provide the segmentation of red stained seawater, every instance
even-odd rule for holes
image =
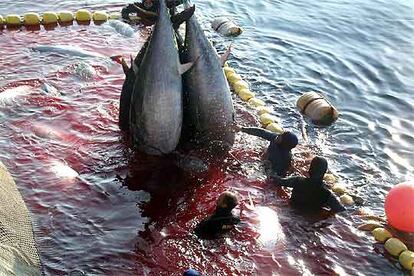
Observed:
[[[205,275],[295,275],[376,274],[381,267],[384,274],[395,273],[394,263],[390,262],[374,251],[372,239],[355,229],[359,219],[352,217],[353,209],[335,217],[305,217],[292,211],[286,199],[264,177],[261,159],[266,143],[240,133],[230,155],[217,162],[211,162],[208,172],[201,174],[190,173],[180,170],[173,160],[133,155],[117,125],[118,102],[124,77],[121,66],[108,57],[118,55],[128,57],[138,51],[148,33],[148,29],[140,29],[134,38],[126,38],[112,30],[109,26],[79,26],[75,25],[47,31],[3,31],[0,42],[1,94],[16,88],[20,92],[0,100],[1,131],[0,156],[14,177],[32,214],[40,254],[46,275],[65,275],[73,270],[81,270],[90,275],[180,275],[184,269],[191,267],[200,270]],[[191,232],[198,222],[213,211],[216,198],[225,189],[238,193],[242,201],[236,212],[242,211],[242,224],[222,238],[211,241],[198,241]],[[51,52],[39,52],[31,50],[37,45],[76,45],[82,49],[103,55],[109,58],[84,58]],[[74,67],[81,62],[90,64],[96,71],[90,79],[76,74]],[[246,122],[251,117],[238,102],[238,122]],[[48,93],[43,87],[44,83],[54,86],[59,93]]]

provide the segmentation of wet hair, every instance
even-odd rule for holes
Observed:
[[[298,143],[298,139],[296,135],[291,132],[287,131],[286,131],[279,136],[279,143],[283,148],[288,149],[293,149]]]
[[[314,157],[311,162],[309,170],[309,174],[311,178],[323,178],[323,177],[327,170],[328,166],[327,160],[325,158],[319,157]]]
[[[234,193],[227,191],[226,191],[222,193],[217,200],[217,208],[230,209],[230,210],[237,206],[238,205],[238,201],[237,197]]]

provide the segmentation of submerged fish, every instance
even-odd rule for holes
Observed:
[[[39,45],[31,48],[33,51],[44,52],[49,52],[78,57],[86,57],[103,58],[107,58],[107,57],[98,53],[93,52],[82,49],[81,48],[77,46],[65,45]]]
[[[135,31],[130,25],[118,20],[110,20],[109,23],[110,26],[117,32],[122,35],[127,37],[131,37],[135,35]]]
[[[30,94],[33,89],[34,88],[28,85],[23,85],[21,86],[20,86],[9,88],[1,92],[0,93],[0,104],[9,104],[13,102],[16,98]]]

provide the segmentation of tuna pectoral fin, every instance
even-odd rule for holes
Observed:
[[[136,12],[138,17],[149,20],[155,22],[157,20],[158,16],[156,13],[149,11],[145,10],[134,4],[133,5],[133,11]]]
[[[220,57],[221,66],[224,67],[225,62],[227,61],[230,54],[231,54],[231,49],[232,45],[231,43],[225,53],[223,53]]]
[[[196,64],[200,57],[199,55],[193,62],[186,63],[184,64],[180,64],[179,68],[179,72],[181,76],[183,74],[187,71],[192,68],[193,65]]]
[[[120,62],[122,66],[123,70],[123,71],[125,74],[126,75],[130,68],[129,67],[126,62],[124,58],[122,58]]]
[[[195,6],[193,6],[191,7],[186,9],[180,13],[177,14],[171,17],[171,20],[173,24],[173,28],[176,29],[184,22],[188,20],[193,15],[195,10]]]
[[[190,63],[180,64],[179,68],[179,72],[181,76],[183,74],[187,71],[193,66],[195,62],[188,62]]]

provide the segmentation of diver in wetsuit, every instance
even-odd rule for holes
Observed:
[[[158,11],[158,1],[156,0],[142,0],[142,2],[135,2],[132,4],[130,4],[123,8],[121,12],[122,18],[125,20],[130,20],[129,15],[132,13],[137,13],[137,16],[142,15],[143,15],[142,12],[145,11],[153,13],[157,13]],[[182,1],[180,0],[170,0],[166,2],[170,6],[169,10],[172,17],[176,12],[176,8],[175,6],[182,3]],[[148,26],[152,24],[151,20],[153,20],[155,20],[155,18],[148,18],[146,19],[150,19],[150,22],[147,22]]]
[[[260,137],[271,142],[268,147],[266,155],[267,160],[271,163],[272,172],[279,176],[285,177],[290,165],[291,167],[292,157],[291,151],[298,143],[298,139],[295,134],[289,132],[285,132],[279,135],[264,129],[255,127],[243,127],[239,130],[248,134]]]
[[[214,213],[209,217],[200,222],[196,227],[194,231],[197,236],[202,239],[213,239],[226,232],[233,228],[233,226],[240,222],[240,218],[232,214],[232,210],[238,205],[238,200],[235,194],[227,191],[221,194],[218,199],[216,209]]]
[[[293,207],[303,211],[318,211],[325,207],[329,207],[331,211],[337,213],[345,210],[345,209],[332,193],[328,189],[323,182],[323,178],[327,170],[328,165],[326,159],[320,157],[316,157],[312,159],[309,170],[309,177],[298,177],[282,178],[276,174],[269,177],[274,180],[276,185],[294,188],[293,189],[291,195],[290,202]]]

